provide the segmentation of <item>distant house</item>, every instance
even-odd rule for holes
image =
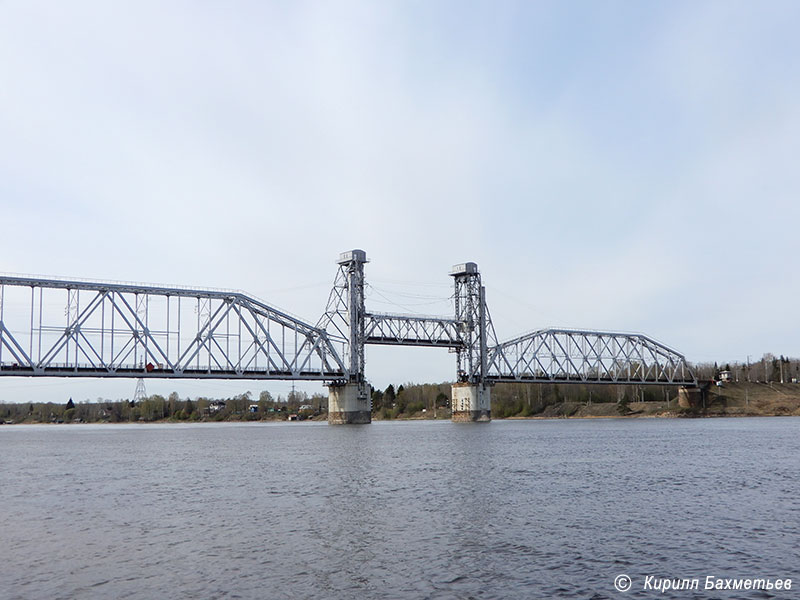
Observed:
[[[298,410],[301,412],[304,411],[313,411],[314,409],[315,408],[311,405],[305,404],[303,405],[301,405]]]
[[[250,404],[248,408],[249,412],[252,413],[257,413],[259,409],[259,408],[258,404]]]
[[[727,370],[724,370],[720,372],[720,381],[724,382],[728,382],[731,381],[731,372]]]
[[[212,400],[208,406],[208,410],[211,415],[218,412],[226,407],[226,402],[222,400]]]

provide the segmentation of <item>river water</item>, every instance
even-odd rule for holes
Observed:
[[[366,426],[329,426],[325,423],[0,426],[0,598],[42,600],[100,598],[386,599],[683,598],[799,598],[800,590],[800,418],[666,419],[496,421],[489,424],[453,424],[449,422],[379,422]],[[703,591],[705,576],[732,578],[758,577],[792,579],[792,591]],[[700,591],[656,591],[642,589],[647,578],[700,578]],[[632,589],[624,594],[614,589],[614,579],[622,573],[632,578]]]

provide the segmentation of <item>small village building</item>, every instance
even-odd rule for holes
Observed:
[[[208,410],[211,415],[218,412],[226,407],[226,402],[222,400],[212,400],[208,406]]]

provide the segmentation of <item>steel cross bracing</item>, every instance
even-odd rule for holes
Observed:
[[[442,346],[454,349],[457,355],[457,379],[462,382],[491,384],[504,381],[568,383],[695,385],[696,380],[682,355],[644,335],[573,330],[543,330],[516,338],[502,344],[498,343],[477,265],[473,262],[456,265],[451,273],[454,278],[454,318],[413,315],[367,313],[364,304],[364,265],[367,261],[364,251],[354,251],[340,255],[340,268],[325,316],[320,324],[349,344],[358,346],[359,352],[352,352],[351,379],[363,382],[364,357],[363,348],[368,344],[427,346]],[[350,323],[357,323],[357,327],[350,329]]]
[[[339,255],[339,267],[325,312],[315,327],[240,292],[7,276],[0,276],[0,375],[123,377],[159,377],[323,380],[333,384],[356,383],[366,390],[364,345],[377,344],[447,347],[457,352],[457,380],[478,385],[505,381],[695,385],[695,378],[682,355],[643,335],[558,329],[541,330],[498,344],[476,263],[466,263],[454,266],[454,317],[368,313],[364,304],[366,252],[356,249]]]
[[[347,381],[360,384],[364,383],[364,340],[365,336],[364,275],[364,265],[367,261],[364,250],[355,250],[340,254],[339,267],[325,311],[317,324],[318,329],[326,331],[334,342],[341,346],[346,363]]]
[[[485,288],[481,282],[481,277],[476,264],[473,261],[455,266],[450,274],[454,279],[454,307],[461,344],[457,348],[457,377],[459,382],[482,383],[486,382],[488,349],[490,344],[497,345],[497,339],[485,299]]]
[[[460,333],[460,321],[445,317],[367,313],[365,319],[364,344],[403,345],[460,348],[463,344]]]
[[[0,276],[0,375],[122,377],[335,380],[348,377],[347,368],[328,335],[323,331],[240,292],[202,290],[110,283]]]
[[[696,379],[689,369],[684,356],[644,335],[561,329],[545,329],[521,336],[498,345],[489,351],[487,378],[492,381],[519,381],[559,383],[695,385]]]

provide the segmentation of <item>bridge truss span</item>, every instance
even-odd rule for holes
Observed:
[[[168,378],[279,379],[334,380],[348,377],[347,370],[333,342],[325,332],[241,292],[97,282],[0,276],[0,375],[13,376],[159,377]]]
[[[460,320],[444,317],[367,313],[365,317],[365,322],[364,344],[402,345],[459,348],[464,344],[459,333]]]
[[[384,314],[367,311],[365,303],[365,251],[357,249],[339,255],[337,272],[324,313],[314,326],[239,291],[0,275],[0,376],[133,377],[312,380],[328,383],[337,415],[347,422],[369,422],[369,386],[365,374],[365,345],[445,347],[456,353],[456,389],[461,412],[471,418],[489,417],[490,385],[500,382],[518,382],[697,386],[697,382],[683,355],[644,335],[568,329],[541,329],[499,344],[486,299],[486,292],[477,263],[467,262],[453,266],[453,316]]]
[[[564,329],[542,329],[507,341],[489,349],[487,380],[497,382],[506,381],[562,383],[621,384],[632,385],[646,384],[694,386],[697,382],[683,355],[641,334],[618,333]]]

